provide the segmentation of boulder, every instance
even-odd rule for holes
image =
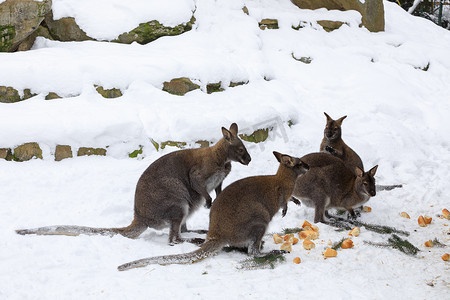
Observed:
[[[173,79],[169,82],[164,82],[163,85],[163,90],[167,92],[172,94],[181,96],[193,90],[201,88],[200,87],[200,86],[196,84],[193,83],[189,78],[184,77],[180,78]]]
[[[52,1],[50,0],[37,1],[29,0],[7,0],[4,2],[0,3],[0,52],[11,52],[16,51],[21,43],[36,30],[44,19],[45,15],[51,11]]]
[[[329,10],[355,10],[361,13],[362,17],[362,25],[366,27],[369,31],[374,32],[384,31],[385,26],[384,13],[384,9],[383,0],[291,0],[294,4],[300,8],[305,9],[314,9],[325,8]]]
[[[14,158],[13,157],[12,152],[10,148],[1,148],[0,151],[0,159],[4,159],[10,161]]]
[[[97,92],[105,98],[117,98],[122,96],[123,95],[120,89],[115,88],[109,89],[105,89],[101,86],[96,86],[96,88]]]
[[[24,40],[22,41],[18,47],[17,51],[26,51],[31,49],[35,41],[38,36],[41,36],[47,39],[53,40],[53,38],[50,34],[50,33],[46,27],[42,26],[42,22],[41,24],[36,31],[35,31]]]
[[[138,27],[129,32],[123,33],[115,40],[112,41],[127,44],[131,44],[132,42],[136,42],[140,44],[146,44],[159,38],[163,36],[173,36],[181,34],[192,29],[192,25],[196,22],[194,17],[192,17],[189,22],[173,27],[168,27],[164,26],[156,20],[153,20],[145,23],[141,23]]]
[[[28,99],[36,95],[36,94],[31,93],[30,89],[26,89],[23,91],[23,95],[22,97],[20,96],[18,91],[12,87],[2,86],[0,86],[0,103],[13,103]]]
[[[105,156],[107,151],[106,149],[100,148],[95,148],[81,147],[78,149],[77,156],[86,156],[96,155]]]
[[[72,158],[73,156],[71,146],[67,145],[57,145],[55,151],[55,161],[60,161],[67,158]]]
[[[54,40],[63,41],[77,41],[94,40],[90,37],[87,34],[78,26],[73,17],[66,17],[56,20],[53,19],[53,13],[51,12],[45,16],[45,24]]]
[[[42,159],[42,151],[38,144],[34,142],[32,143],[27,143],[17,147],[14,150],[14,160],[15,160],[20,162],[27,161],[33,158],[38,158]]]

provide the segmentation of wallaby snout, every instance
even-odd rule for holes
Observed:
[[[238,127],[236,123],[233,123],[228,131],[226,128],[222,127],[222,131],[224,139],[229,143],[228,152],[228,158],[232,161],[239,162],[244,165],[248,165],[251,161],[251,157],[248,152],[242,141],[238,136]]]

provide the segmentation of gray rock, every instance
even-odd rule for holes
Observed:
[[[42,159],[42,151],[38,144],[34,142],[30,143],[27,143],[17,147],[14,150],[14,160],[21,162],[30,160],[30,159],[34,158],[38,158]]]

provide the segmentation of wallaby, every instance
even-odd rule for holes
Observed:
[[[354,171],[356,167],[361,168],[359,169],[364,170],[363,163],[361,159],[358,154],[347,145],[342,139],[342,130],[341,128],[343,120],[348,116],[344,116],[334,121],[328,114],[324,112],[327,119],[326,124],[324,131],[324,136],[321,143],[320,148],[320,152],[326,152],[331,154],[343,160],[345,164],[350,170]],[[376,185],[376,191],[391,190],[395,188],[400,188],[403,186],[400,184],[398,185]]]
[[[185,254],[151,257],[127,263],[118,267],[120,271],[141,267],[151,264],[172,264],[193,263],[219,252],[224,246],[248,247],[248,254],[255,255],[260,254],[261,241],[269,223],[274,215],[283,207],[283,217],[287,210],[287,203],[290,198],[297,177],[305,173],[310,168],[299,159],[275,152],[273,152],[280,164],[276,174],[272,175],[248,177],[237,181],[227,186],[224,190],[216,199],[211,207],[209,229],[206,240],[198,250]]]
[[[344,116],[334,121],[328,114],[324,112],[327,119],[326,124],[324,131],[324,136],[321,143],[320,148],[320,152],[327,152],[341,159],[350,170],[354,171],[356,166],[362,170],[364,170],[363,164],[361,159],[356,152],[351,149],[342,139],[342,130],[341,128],[343,120],[348,116]]]
[[[187,231],[186,220],[202,203],[206,198],[206,206],[210,208],[212,199],[209,193],[215,188],[216,196],[220,194],[224,178],[230,173],[232,160],[248,166],[251,159],[243,143],[238,136],[238,127],[234,122],[228,130],[222,127],[223,138],[213,146],[204,148],[179,150],[162,156],[150,165],[141,176],[137,183],[135,194],[134,213],[134,219],[129,226],[121,228],[95,228],[80,226],[51,226],[32,229],[17,230],[17,234],[66,235],[93,234],[112,235],[119,234],[131,238],[136,238],[145,231],[148,227],[158,229],[170,226],[169,244],[179,243],[183,241],[179,233]]]
[[[309,165],[310,169],[307,173],[297,179],[293,193],[293,197],[300,200],[304,205],[315,208],[315,212],[314,223],[320,222],[327,223],[324,219],[324,216],[330,218],[327,210],[331,208],[342,208],[347,209],[352,218],[356,218],[353,208],[360,206],[371,198],[376,195],[374,176],[378,167],[377,165],[367,172],[356,166],[354,172],[347,168],[341,159],[327,153],[312,153],[301,158],[302,161]]]

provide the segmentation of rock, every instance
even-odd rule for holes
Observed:
[[[206,89],[207,87],[207,93],[210,94],[216,92],[220,92],[225,90],[221,87],[222,83],[220,82],[216,83],[213,83],[207,84]]]
[[[53,13],[51,12],[45,16],[45,23],[53,39],[60,41],[79,41],[94,40],[90,37],[78,26],[73,17],[66,17],[56,20],[53,19]]]
[[[17,51],[26,51],[31,49],[37,37],[40,36],[44,37],[47,39],[53,40],[53,38],[47,28],[43,26],[41,24],[36,31],[35,31],[24,40],[22,41],[18,47]]]
[[[310,57],[306,57],[296,58],[294,54],[295,53],[292,53],[292,57],[296,60],[306,64],[310,64],[312,62],[312,58]],[[288,123],[289,127],[293,124],[289,125]]]
[[[276,19],[264,19],[259,22],[259,26],[262,30],[269,29],[279,29],[278,22],[278,20]]]
[[[97,92],[103,96],[105,98],[115,98],[120,97],[123,95],[120,89],[113,88],[111,89],[105,89],[101,86],[97,86],[99,87],[96,87]]]
[[[248,82],[248,81],[246,82],[230,82],[229,87],[234,87],[247,84]]]
[[[22,100],[17,90],[11,87],[1,86],[0,87],[0,103],[13,103],[18,102]]]
[[[193,90],[201,88],[200,87],[200,86],[196,84],[192,83],[192,81],[188,78],[183,77],[181,78],[172,79],[170,82],[164,82],[163,85],[163,90],[172,94],[181,96]]]
[[[27,161],[33,158],[38,158],[42,159],[42,151],[38,144],[36,143],[27,143],[22,145],[15,148],[14,151],[13,159],[20,162]]]
[[[116,40],[112,41],[121,43],[130,44],[133,42],[136,42],[140,44],[146,44],[159,38],[163,36],[173,36],[181,34],[188,31],[192,29],[192,26],[196,21],[194,17],[192,17],[189,22],[173,27],[166,27],[164,26],[156,20],[153,20],[145,23],[141,23],[138,27],[129,32],[121,34]]]
[[[105,156],[107,151],[106,149],[100,148],[95,148],[81,147],[78,149],[77,156],[87,156],[96,155]]]
[[[13,103],[28,99],[36,95],[36,94],[31,93],[30,89],[26,89],[23,91],[23,95],[21,98],[17,90],[12,87],[0,86],[0,103]]]
[[[205,140],[198,140],[200,141],[196,141],[195,143],[200,145],[200,149],[201,148],[209,147],[210,146],[210,142]]]
[[[50,92],[46,95],[45,100],[49,100],[60,99],[63,97],[61,97],[57,94],[53,92]]]
[[[384,31],[385,25],[383,0],[367,0],[363,1],[357,0],[291,0],[294,4],[300,8],[305,9],[312,9],[325,8],[329,10],[355,10],[361,13],[362,17],[362,25],[366,27],[369,31],[374,32]]]
[[[242,9],[242,10],[245,14],[249,15],[249,11],[247,7],[245,5]]]
[[[1,149],[0,150],[0,159],[4,159],[8,161],[11,161],[13,158],[12,152],[10,148],[3,148]]]
[[[185,142],[168,141],[167,141],[166,142],[162,142],[161,145],[161,149],[163,149],[167,146],[176,147],[182,149],[186,146],[187,143]]]
[[[323,27],[325,31],[330,32],[334,30],[338,29],[345,23],[343,22],[337,21],[321,20],[316,22]]]
[[[259,129],[250,134],[251,135],[240,134],[239,137],[243,140],[249,142],[257,143],[265,141],[268,137],[269,129]]]
[[[38,28],[40,24],[44,19],[45,15],[51,11],[52,1],[50,0],[39,1],[27,0],[7,0],[4,2],[0,3],[0,52],[11,52],[16,51],[21,43]]]
[[[67,158],[72,158],[73,156],[71,146],[67,145],[57,145],[55,151],[55,161],[60,161]]]

